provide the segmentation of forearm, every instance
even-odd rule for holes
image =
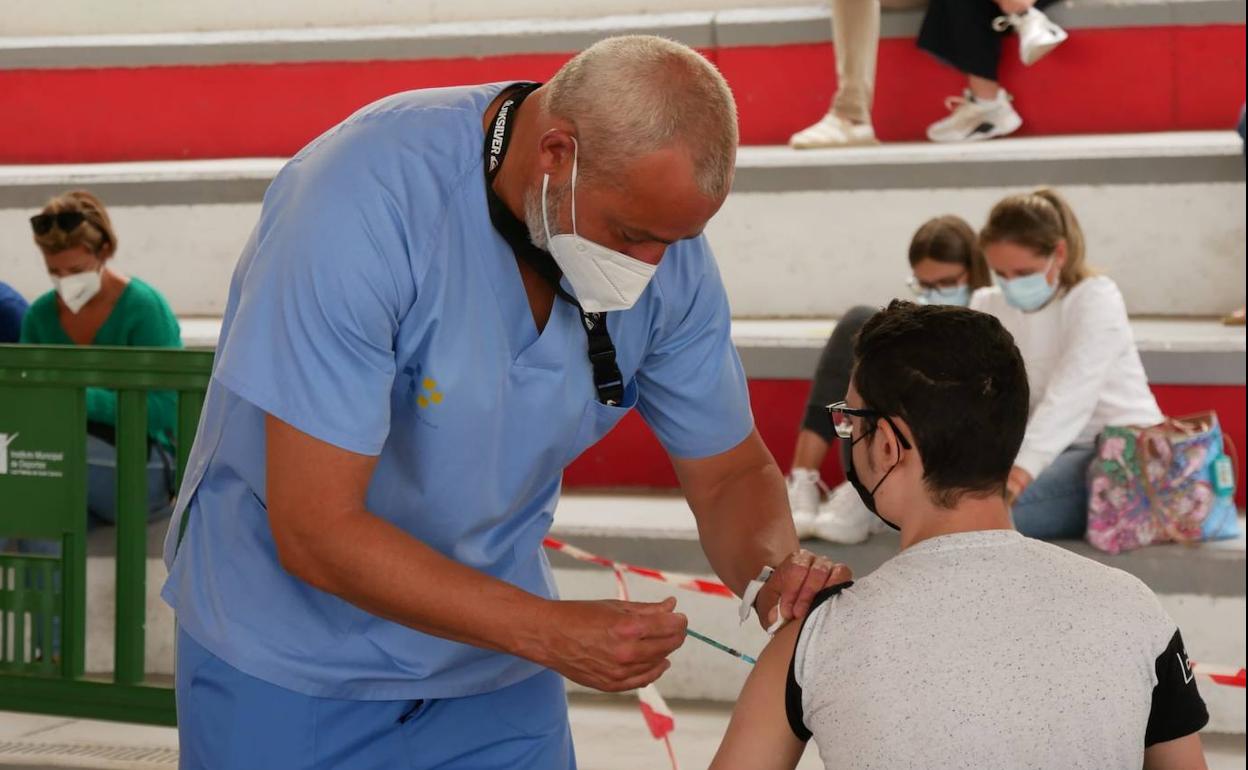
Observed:
[[[315,536],[298,538],[280,549],[285,567],[298,577],[373,614],[432,635],[541,662],[543,647],[538,637],[549,602],[446,557],[390,523],[361,509],[333,517]]]
[[[703,549],[714,571],[739,596],[764,565],[776,566],[799,547],[792,520],[787,508],[784,478],[769,456],[766,461],[728,478],[695,506],[698,528]]]

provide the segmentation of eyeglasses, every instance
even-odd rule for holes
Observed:
[[[835,433],[840,439],[853,440],[853,425],[850,417],[858,417],[863,419],[874,420],[882,419],[888,423],[896,435],[899,443],[905,449],[911,449],[910,443],[888,416],[875,409],[849,407],[845,401],[840,401],[826,406]]]
[[[41,236],[47,234],[54,225],[63,232],[70,233],[83,224],[86,220],[85,214],[80,211],[65,211],[53,214],[43,213],[31,217],[30,221],[34,234]]]
[[[943,279],[934,283],[928,283],[920,281],[917,277],[912,274],[907,280],[907,285],[916,296],[921,296],[926,292],[938,289],[951,289],[961,284],[970,271],[964,270],[958,275]]]

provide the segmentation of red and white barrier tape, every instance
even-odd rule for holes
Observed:
[[[618,581],[623,581],[622,573],[634,574],[695,592],[736,599],[735,595],[722,583],[679,573],[667,572],[614,561],[548,536],[543,542],[546,547],[580,561],[595,564],[616,571]],[[1193,672],[1218,685],[1245,688],[1245,671],[1243,667],[1220,666],[1191,662]]]
[[[1245,668],[1221,667],[1189,661],[1189,665],[1194,674],[1208,679],[1218,685],[1242,688],[1246,687],[1246,673]]]
[[[663,742],[668,755],[672,770],[679,770],[679,765],[675,755],[670,736],[675,728],[674,715],[659,692],[655,684],[651,683],[637,690],[640,710],[652,737]],[[617,581],[617,596],[620,601],[631,601],[624,572],[619,568],[612,568]]]
[[[622,572],[637,575],[676,586],[686,590],[733,599],[737,598],[729,588],[722,583],[679,573],[667,572],[614,561],[591,553],[554,538],[546,537],[542,543],[546,548],[560,552],[574,559],[612,569],[618,573]]]

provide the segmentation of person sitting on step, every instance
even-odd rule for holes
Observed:
[[[1087,470],[1094,457],[1096,438],[1106,426],[1153,426],[1163,421],[1136,346],[1123,297],[1114,281],[1087,266],[1084,232],[1067,201],[1053,189],[1043,188],[1030,193],[1009,196],[994,206],[980,235],[980,245],[999,285],[977,291],[969,307],[995,315],[1015,338],[1026,363],[1031,391],[1027,432],[1008,481],[1015,527],[1025,535],[1045,539],[1082,538],[1086,532],[1088,503]]]
[[[854,339],[860,328],[879,310],[866,306],[854,306],[839,319],[822,352],[794,450],[792,466],[787,481],[789,501],[798,537],[816,536],[829,542],[852,544],[866,540],[876,519],[865,509],[847,482],[829,492],[820,475],[833,435],[824,410],[825,405],[844,398],[848,386]],[[912,271],[909,286],[921,303],[966,306],[973,291],[992,285],[991,279],[972,227],[960,217],[948,215],[927,220],[914,234],[909,247],[908,259]]]
[[[110,265],[118,249],[118,237],[103,202],[89,191],[77,190],[54,197],[30,220],[35,240],[55,289],[36,299],[23,320],[20,342],[44,345],[182,348],[179,323],[163,296],[148,283],[120,272]],[[89,387],[86,394],[87,426],[87,500],[90,525],[116,522],[116,442],[117,396],[114,391]],[[176,393],[168,390],[148,393],[148,446],[147,475],[149,520],[169,515],[174,492]],[[58,543],[26,540],[23,551],[57,552]]]
[[[1206,767],[1199,733],[1209,719],[1177,626],[1140,579],[1057,546],[1025,537],[1011,527],[1006,491],[1014,460],[1028,428],[1029,387],[1022,354],[1000,320],[971,309],[896,301],[864,324],[855,344],[855,364],[846,400],[827,406],[853,483],[865,506],[900,531],[900,552],[866,577],[821,590],[805,620],[788,624],[768,643],[746,682],[711,770],[793,770],[812,736],[825,768],[1113,768],[1192,770]]]

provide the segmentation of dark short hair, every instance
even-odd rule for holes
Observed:
[[[993,285],[990,271],[976,234],[969,224],[961,218],[953,215],[946,215],[927,220],[913,235],[908,252],[908,259],[911,267],[917,266],[922,260],[929,259],[937,262],[962,265],[968,272],[968,285],[972,291]]]
[[[941,305],[921,305],[897,299],[864,324],[856,339],[853,382],[865,405],[886,415],[901,417],[908,424],[924,466],[924,479],[933,500],[943,507],[951,507],[964,495],[1004,494],[1006,481],[1022,442],[1028,417],[1029,389],[1023,359],[1012,337],[995,317],[960,307]]]

